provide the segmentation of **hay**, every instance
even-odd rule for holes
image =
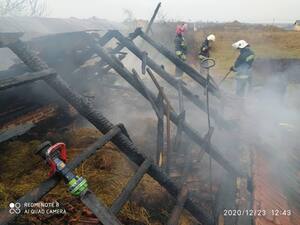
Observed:
[[[9,202],[13,202],[26,193],[35,187],[41,182],[46,179],[49,169],[33,152],[41,142],[35,140],[30,142],[22,141],[12,141],[2,145],[2,156],[0,159],[0,207],[4,208],[8,206]],[[90,189],[94,191],[98,198],[102,200],[107,206],[111,206],[113,202],[126,184],[135,171],[134,167],[116,148],[113,144],[108,143],[101,151],[86,161],[79,167],[75,170],[76,174],[85,177],[88,181]],[[134,192],[132,198],[123,208],[118,216],[124,224],[131,224],[148,225],[153,224],[160,225],[167,220],[173,202],[160,185],[147,175],[143,179],[141,183]],[[63,216],[53,216],[49,218],[43,217],[36,215],[23,215],[17,220],[17,224],[40,224],[44,223],[57,224],[78,224],[81,218],[86,218],[86,207],[77,199],[73,197],[67,192],[67,186],[62,182],[41,200],[47,202],[57,201],[67,209],[67,215]],[[72,160],[81,151],[96,140],[101,134],[94,129],[84,128],[71,131],[67,131],[59,135],[55,134],[48,134],[46,138],[53,141],[65,141],[68,145],[68,161]],[[188,216],[183,216],[181,224],[184,225],[193,224]]]

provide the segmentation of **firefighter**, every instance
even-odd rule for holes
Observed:
[[[214,34],[209,34],[204,41],[201,46],[201,48],[198,54],[198,56],[200,64],[200,74],[207,75],[207,71],[208,72],[206,68],[203,68],[203,62],[204,60],[209,58],[210,56],[210,52],[212,44],[212,42],[215,42],[216,38]]]
[[[187,47],[186,43],[185,42],[184,36],[183,36],[185,31],[187,30],[187,24],[181,24],[183,25],[178,25],[176,29],[176,36],[174,41],[175,45],[175,52],[177,57],[183,61],[186,61]],[[183,73],[180,69],[176,67],[176,71],[175,73],[177,77],[181,77]]]
[[[248,84],[248,91],[250,91],[252,87],[252,65],[255,58],[255,56],[254,52],[250,49],[250,45],[244,40],[240,40],[240,41],[234,43],[232,46],[236,49],[240,51],[240,54],[236,60],[234,65],[230,69],[231,71],[236,72],[236,94],[239,96],[243,97],[245,94],[246,88]]]
[[[215,42],[216,38],[214,34],[209,34],[211,35],[208,35],[202,44],[201,47],[200,51],[198,55],[199,59],[202,60],[204,58],[205,59],[210,57],[210,53],[211,47],[212,42]]]

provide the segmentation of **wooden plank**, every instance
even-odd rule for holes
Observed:
[[[180,192],[178,197],[177,200],[175,207],[173,209],[170,217],[167,224],[170,225],[178,225],[179,223],[180,217],[184,208],[184,205],[188,197],[188,190],[186,186],[183,186],[183,187]]]
[[[159,111],[157,115],[158,119],[157,132],[157,144],[156,161],[158,166],[161,167],[163,162],[163,158],[164,140],[164,109],[163,98],[160,92],[159,93],[157,101],[158,109]]]
[[[183,82],[180,79],[178,82],[178,91],[179,109],[179,117],[177,129],[174,144],[174,152],[179,152],[181,148],[182,140],[182,124],[185,120],[185,116],[184,103],[182,89]]]
[[[19,136],[24,134],[37,125],[42,122],[59,115],[59,109],[58,105],[54,104],[50,104],[42,107],[37,108],[37,110],[34,106],[33,109],[28,111],[26,110],[21,110],[19,115],[19,113],[13,114],[15,113],[9,112],[9,114],[8,121],[4,123],[0,124],[0,143],[10,139],[14,137]]]
[[[166,121],[167,125],[166,126],[166,137],[167,141],[166,156],[166,170],[167,174],[169,174],[170,166],[171,149],[171,130],[170,113],[170,106],[171,105],[167,104],[166,117]]]
[[[14,87],[21,85],[39,80],[56,74],[56,73],[54,70],[50,69],[45,69],[47,70],[39,71],[40,72],[27,73],[20,75],[14,76],[10,78],[2,79],[0,81],[0,90],[2,90]]]
[[[150,68],[146,68],[147,72],[150,76],[155,85],[159,91],[163,98],[166,103],[166,113],[165,111],[166,116],[166,120],[167,126],[166,124],[166,129],[167,145],[165,162],[166,162],[166,169],[167,175],[169,172],[170,164],[171,146],[171,133],[170,128],[171,130],[170,115],[170,110],[174,111],[169,100],[165,94],[164,91],[163,87],[160,86],[157,80],[152,72]]]
[[[178,121],[177,129],[174,143],[174,152],[180,152],[182,144],[182,125],[185,120],[185,111],[183,111],[178,117],[179,120]]]
[[[172,111],[174,111],[174,109],[173,109],[169,100],[165,94],[162,88],[159,84],[153,73],[150,68],[145,69],[147,70],[147,72],[150,76],[152,80],[157,88],[161,93],[164,99],[169,106]]]
[[[112,212],[108,209],[107,209],[101,201],[97,200],[97,198],[95,194],[89,190],[79,199],[95,214],[95,215],[103,225],[122,225],[122,223],[118,221],[118,220]]]
[[[132,193],[145,174],[148,170],[151,165],[151,161],[147,159],[146,159],[138,169],[134,175],[129,181],[126,186],[118,197],[114,202],[111,208],[112,213],[117,214],[125,204],[130,197]]]
[[[161,7],[161,2],[159,2],[154,12],[148,25],[145,32],[147,35],[151,29],[153,23],[156,17],[160,7]]]
[[[140,78],[135,69],[132,69],[132,73],[133,77],[134,78],[136,83],[137,83],[139,87],[145,94],[146,99],[149,101],[153,109],[156,113],[159,118],[160,114],[158,107],[153,98],[151,98],[151,95],[143,82]],[[116,59],[115,56],[112,56],[112,57]]]
[[[106,45],[110,39],[111,40],[113,37],[113,31],[109,31],[101,38],[101,42],[99,44],[102,46]],[[118,44],[115,48],[110,51],[110,54],[116,54],[122,50],[125,46],[123,44],[119,43]],[[138,35],[137,33],[130,33],[128,36],[128,37],[130,40],[134,40]],[[97,64],[101,67],[105,67],[103,66],[108,65],[105,61],[101,59],[101,61]],[[119,59],[122,61],[126,56],[125,54],[124,57],[120,56]],[[111,67],[109,65],[105,71],[108,72]]]

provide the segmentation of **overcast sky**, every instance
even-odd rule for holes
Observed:
[[[49,11],[49,16],[54,17],[69,17],[88,18],[94,16],[115,21],[123,21],[125,17],[124,9],[131,10],[135,18],[146,19],[150,18],[157,3],[162,2],[161,12],[165,15],[167,19],[172,19],[190,21],[229,21],[238,20],[244,22],[274,22],[293,22],[300,18],[300,0],[160,0],[75,0],[47,0]]]

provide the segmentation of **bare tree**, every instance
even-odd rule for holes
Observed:
[[[28,0],[1,0],[0,3],[0,14],[4,16],[11,15],[19,15],[26,10],[26,1]]]
[[[3,16],[16,16],[14,15],[23,16],[42,16],[46,14],[47,12],[46,0],[0,0],[0,15]]]
[[[43,0],[26,0],[28,1],[29,13],[30,16],[42,16],[46,14],[47,12],[47,6],[45,1]]]

